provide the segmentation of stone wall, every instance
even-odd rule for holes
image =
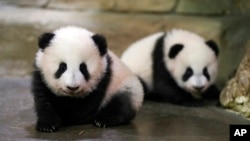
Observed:
[[[239,14],[241,15],[250,14],[250,0],[0,0],[0,4],[14,5],[22,7],[28,7],[26,6],[34,7],[49,8],[53,9],[74,10],[99,9],[110,11],[127,12],[137,12],[160,13],[173,13],[182,14],[205,15],[232,15]]]
[[[248,0],[143,0],[143,2],[139,0],[103,0],[101,5],[103,9],[108,10],[116,11],[129,12],[144,12],[165,13],[172,13],[185,14],[206,15],[222,15],[243,14],[248,14],[250,11],[250,1]]]
[[[0,0],[0,4],[5,5],[12,5],[20,7],[37,7],[51,9],[68,10],[83,10],[90,9],[101,8],[101,1],[103,0]]]

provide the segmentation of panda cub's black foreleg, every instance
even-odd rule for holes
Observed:
[[[52,95],[52,93],[51,92],[43,81],[41,74],[39,71],[35,71],[33,74],[32,85],[32,90],[34,98],[35,106],[35,110],[38,118],[36,126],[36,130],[43,132],[52,132],[56,131],[59,127],[61,123],[61,119],[60,118],[56,113],[54,108],[50,100],[52,98],[48,95]]]
[[[203,96],[205,99],[214,100],[219,100],[220,92],[221,92],[216,85],[211,85],[206,91],[203,95]]]
[[[37,116],[36,130],[43,132],[52,132],[57,131],[61,124],[61,119],[57,113],[56,113],[54,108],[51,103],[48,97],[43,94],[38,92],[39,93],[35,93],[35,108]]]
[[[61,119],[60,118],[54,111],[54,110],[50,104],[51,103],[45,102],[41,103],[37,102],[36,105],[35,105],[38,118],[37,122],[36,127],[37,130],[43,132],[52,132],[57,131],[61,123]]]
[[[176,85],[172,85],[167,83],[167,82],[163,80],[158,80],[160,81],[156,81],[154,85],[154,88],[152,96],[153,96],[153,100],[159,101],[162,102],[169,102],[173,104],[181,105],[186,106],[195,107],[204,105],[204,101],[200,99],[196,99],[192,97],[190,93],[188,93],[181,89]]]
[[[128,123],[135,115],[135,111],[133,108],[130,96],[132,95],[129,93],[120,93],[112,97],[112,98],[105,106],[101,108],[96,117],[93,124],[98,127],[102,128],[115,126]]]

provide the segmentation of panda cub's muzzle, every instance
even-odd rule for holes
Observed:
[[[82,92],[82,90],[80,90],[80,86],[66,86],[66,87],[62,89],[62,93],[64,93],[66,95],[73,95],[71,96],[76,95],[80,95]]]
[[[79,86],[75,86],[73,87],[71,86],[67,86],[67,89],[72,92],[77,91],[79,88]]]
[[[205,92],[203,91],[207,91],[206,90],[208,86],[207,87],[208,83],[208,80],[202,75],[195,75],[191,77],[189,81],[191,85],[189,88],[189,90],[193,93],[199,94]]]
[[[202,92],[202,91],[204,87],[205,86],[193,86],[194,90],[196,90],[198,92]]]

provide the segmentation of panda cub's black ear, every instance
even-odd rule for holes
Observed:
[[[48,46],[50,42],[53,38],[55,35],[54,33],[44,33],[39,37],[38,44],[39,48],[44,49],[47,47],[48,47]]]
[[[174,59],[183,48],[184,46],[181,44],[174,44],[170,49],[169,53],[168,54],[168,55],[170,59]]]
[[[207,42],[206,40],[206,44],[214,51],[216,56],[220,55],[219,54],[219,49],[216,43],[212,40],[208,40]]]
[[[92,38],[96,44],[100,53],[100,54],[102,57],[105,53],[106,55],[107,49],[107,43],[106,39],[103,35],[97,34],[96,34],[92,36]]]

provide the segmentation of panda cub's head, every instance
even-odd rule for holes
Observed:
[[[36,67],[41,73],[45,82],[50,89],[57,95],[72,96],[85,96],[94,89],[100,79],[106,71],[107,61],[106,59],[107,47],[105,38],[101,35],[95,34],[87,30],[82,28],[69,26],[69,27],[60,28],[52,33],[45,33],[41,35],[38,42],[39,50],[36,55],[35,63]]]
[[[205,92],[215,81],[217,73],[217,58],[219,50],[216,44],[212,41],[206,41],[198,35],[187,31],[181,30],[173,30],[167,34],[164,42],[166,46],[164,52],[168,54],[164,56],[165,62],[167,62],[166,66],[168,69],[171,75],[179,86],[185,90],[189,92],[195,97],[199,98],[201,93]]]

